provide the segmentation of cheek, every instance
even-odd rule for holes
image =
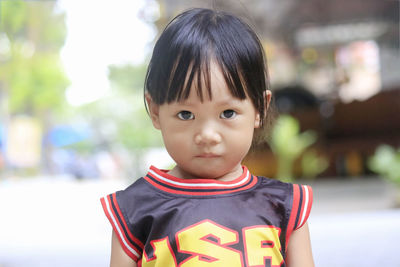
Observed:
[[[254,132],[254,128],[252,123],[248,123],[250,124],[246,127],[243,127],[239,130],[233,131],[229,136],[229,140],[230,146],[234,147],[234,148],[242,150],[250,147],[252,142]]]
[[[172,154],[175,154],[181,152],[186,151],[191,143],[191,139],[190,134],[186,131],[182,131],[182,129],[178,129],[171,125],[167,127],[163,127],[162,132],[163,139],[164,143],[164,145],[169,153],[173,156]]]

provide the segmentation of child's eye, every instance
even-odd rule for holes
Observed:
[[[229,110],[225,110],[221,113],[220,117],[223,119],[231,119],[235,117],[237,115],[236,111],[235,111],[231,109],[227,109]]]
[[[184,120],[190,120],[194,119],[194,114],[192,112],[188,111],[182,111],[177,114],[177,115],[179,119]]]

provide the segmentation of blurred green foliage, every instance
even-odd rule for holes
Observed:
[[[288,115],[281,115],[277,120],[271,134],[270,145],[272,152],[276,155],[278,162],[277,179],[288,182],[292,182],[294,177],[293,170],[293,165],[296,159],[298,159],[317,139],[316,133],[310,130],[300,133],[300,126],[298,121],[294,118]],[[327,166],[326,160],[316,155],[316,152],[311,151],[304,154],[302,163],[303,175],[307,177],[314,177],[325,169]]]
[[[155,130],[147,113],[145,108],[143,94],[143,86],[146,69],[146,64],[136,65],[125,64],[127,65],[110,65],[108,77],[111,85],[111,90],[106,97],[78,108],[78,113],[83,115],[93,131],[97,136],[96,140],[89,140],[95,146],[103,144],[107,146],[120,146],[134,153],[141,153],[144,148],[162,146],[160,131]]]
[[[109,72],[108,77],[113,87],[118,90],[127,92],[131,93],[134,91],[143,94],[143,89],[146,72],[146,65],[142,64],[143,65],[136,65],[126,64],[124,65],[110,65],[108,68]]]
[[[302,169],[303,177],[307,179],[313,179],[319,174],[326,170],[329,164],[327,159],[319,155],[318,154],[315,149],[308,149],[303,155],[301,159],[301,165]]]
[[[0,0],[0,124],[16,115],[23,114],[38,118],[41,122],[45,134],[55,124],[62,124],[87,127],[90,129],[90,138],[66,147],[80,154],[92,154],[101,150],[124,153],[128,150],[134,157],[141,158],[143,149],[162,145],[160,132],[154,129],[144,107],[143,90],[143,85],[146,72],[146,65],[128,65],[109,66],[109,77],[111,89],[106,96],[88,104],[80,106],[69,106],[66,100],[65,91],[69,84],[61,62],[60,53],[65,41],[67,31],[65,21],[65,13],[57,7],[57,1],[40,1]],[[51,157],[51,144],[44,142],[46,147],[43,151],[45,161]]]
[[[56,9],[56,3],[51,1],[41,2],[15,1],[0,1],[0,42],[3,46],[0,50],[0,88],[2,95],[6,96],[9,115],[22,113],[38,117],[49,111],[54,111],[62,107],[64,103],[64,92],[69,83],[65,75],[60,61],[59,52],[64,43],[66,34],[65,15]]]
[[[113,90],[115,90],[116,94],[125,104],[125,114],[120,114],[115,120],[118,124],[118,140],[126,147],[132,150],[142,149],[144,148],[162,146],[162,141],[160,132],[154,128],[145,108],[143,90],[147,64],[135,65],[125,64],[127,65],[114,66],[116,65],[109,66],[109,77]]]
[[[368,167],[373,171],[377,173],[383,177],[394,183],[400,187],[400,148],[396,149],[388,145],[380,145],[376,150],[373,156],[368,159]]]

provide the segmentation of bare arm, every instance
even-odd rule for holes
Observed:
[[[299,229],[293,232],[290,238],[288,246],[286,261],[288,267],[314,267],[314,265],[311,247],[310,237],[309,233],[308,222]]]
[[[121,246],[117,236],[113,230],[112,237],[111,256],[110,267],[137,267],[137,263],[127,255]]]

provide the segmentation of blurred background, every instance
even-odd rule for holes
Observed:
[[[193,7],[206,7],[229,11],[241,17],[255,29],[264,46],[267,58],[276,119],[268,135],[245,159],[245,163],[253,173],[287,181],[309,184],[314,187],[314,207],[309,221],[316,266],[400,266],[400,259],[397,255],[397,241],[400,237],[400,81],[400,6],[398,0],[247,0],[198,0],[32,1],[0,0],[0,266],[108,266],[110,246],[111,228],[101,210],[99,197],[117,190],[122,189],[144,174],[151,164],[161,168],[169,168],[174,163],[163,148],[160,133],[153,128],[143,105],[143,83],[147,65],[156,38],[168,21],[181,11]]]

